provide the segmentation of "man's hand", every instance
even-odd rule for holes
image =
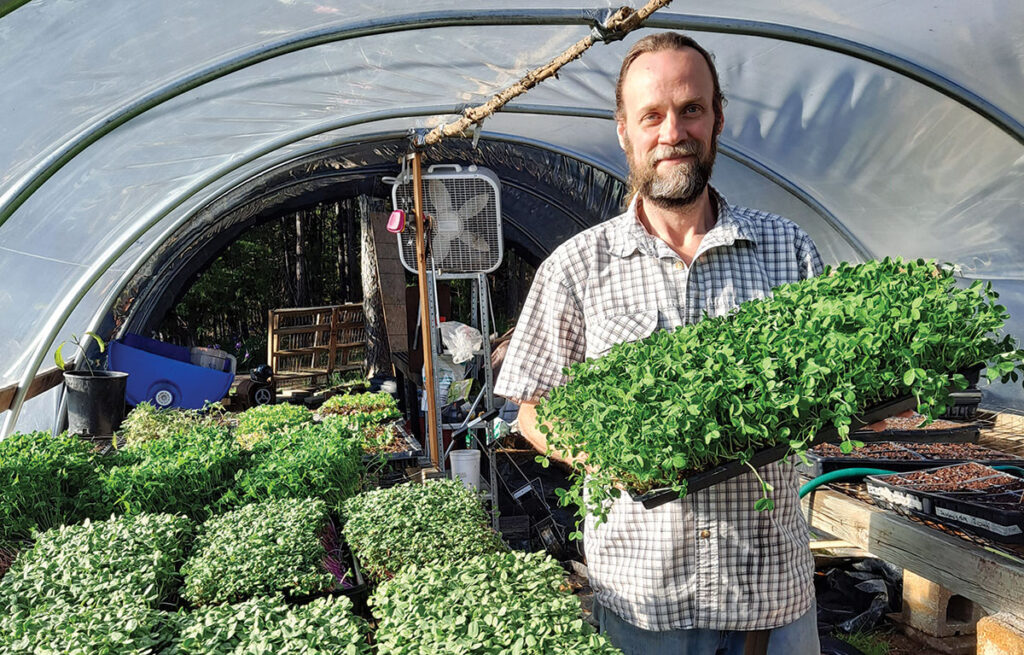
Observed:
[[[540,453],[571,468],[577,463],[585,461],[585,455],[581,455],[575,458],[567,458],[562,453],[555,451],[548,453],[548,442],[546,436],[540,431],[537,420],[536,407],[537,403],[523,402],[520,406],[518,416],[519,430],[534,449]]]

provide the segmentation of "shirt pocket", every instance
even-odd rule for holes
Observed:
[[[615,345],[619,343],[637,341],[651,335],[658,328],[658,310],[652,310],[625,314],[601,316],[590,322],[587,327],[586,334],[586,357],[591,359],[603,356]]]

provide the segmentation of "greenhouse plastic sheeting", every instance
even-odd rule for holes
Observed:
[[[404,152],[408,131],[452,121],[465,105],[480,103],[589,33],[620,3],[513,1],[503,3],[306,1],[302,0],[209,2],[18,0],[0,6],[0,266],[0,387],[29,380],[67,335],[101,323],[121,291],[145,275],[205,265],[200,256],[183,257],[200,236],[244,225],[244,211],[228,202],[233,194],[293,162],[337,157],[340,188],[363,189],[354,180],[395,170],[394,154]],[[731,201],[787,214],[811,233],[829,262],[893,255],[955,261],[968,279],[992,280],[1014,317],[1008,331],[1024,338],[1024,183],[1024,3],[1014,0],[962,3],[887,2],[858,5],[836,0],[714,3],[676,1],[623,41],[600,43],[484,124],[476,151],[463,139],[450,141],[432,154],[458,155],[502,171],[509,241],[529,258],[541,259],[557,241],[609,216],[626,170],[611,120],[615,80],[624,51],[651,28],[688,30],[715,54],[728,104],[714,182]],[[47,426],[54,409],[52,393],[5,414],[5,429]],[[991,388],[993,403],[1024,408],[1018,390]],[[544,180],[546,169],[579,176],[575,181]],[[169,287],[158,280],[142,286],[162,298]],[[161,304],[140,296],[140,306]]]

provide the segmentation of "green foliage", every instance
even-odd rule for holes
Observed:
[[[324,500],[331,512],[339,512],[343,501],[360,491],[365,470],[362,460],[362,445],[347,426],[305,424],[260,444],[253,453],[251,467],[238,473],[234,488],[221,501],[221,507],[232,507],[248,503],[280,498],[318,498]]]
[[[246,462],[247,458],[235,445],[227,427],[198,423],[188,431],[170,433],[160,439],[141,442],[112,456],[109,464],[100,471],[103,500],[117,511],[129,514],[160,512],[180,512],[197,520],[203,520],[212,513],[211,505],[224,494],[232,482],[235,474]]]
[[[168,515],[140,515],[59,527],[39,535],[32,548],[21,553],[0,583],[0,608],[40,608],[49,604],[62,602],[84,607],[143,606],[155,609],[175,591],[179,584],[178,567],[184,560],[194,529],[192,522],[185,517]]]
[[[352,613],[352,603],[346,596],[320,598],[302,607],[291,607],[279,598],[257,598],[238,604],[201,608],[192,614],[176,645],[176,652],[182,655],[209,655],[253,653],[324,655],[368,655],[371,651],[366,639],[367,626],[363,620]]]
[[[270,595],[281,592],[298,595],[309,594],[334,589],[336,580],[325,567],[324,561],[328,554],[321,540],[329,521],[324,501],[308,499],[281,499],[248,505],[238,510],[215,517],[203,524],[192,555],[181,569],[185,582],[182,596],[195,606],[232,602],[260,595]]]
[[[346,501],[344,507],[346,541],[352,547],[364,569],[372,576],[382,579],[389,578],[411,564],[425,565],[460,560],[471,556],[502,551],[504,547],[498,535],[488,527],[487,517],[478,499],[457,480],[438,480],[420,484],[406,484],[361,494]]]
[[[671,331],[660,331],[641,341],[616,345],[606,356],[567,368],[568,384],[554,389],[537,410],[552,449],[573,457],[585,454],[590,473],[584,481],[583,463],[576,466],[573,487],[562,499],[582,505],[583,487],[588,491],[585,510],[603,519],[607,499],[620,495],[616,484],[640,492],[665,486],[684,494],[686,476],[728,461],[747,461],[755,451],[781,443],[800,453],[821,429],[832,426],[847,441],[852,418],[873,403],[908,394],[916,395],[920,411],[933,419],[947,407],[949,389],[966,387],[964,376],[949,374],[985,361],[993,378],[1017,381],[1023,355],[1010,337],[995,337],[1008,316],[989,286],[978,283],[959,289],[951,273],[925,261],[907,262],[889,259],[856,266],[844,264],[820,277],[776,288],[772,299],[744,303],[736,312]],[[770,500],[763,498],[758,509],[770,509]]]
[[[251,449],[257,444],[295,428],[312,421],[312,413],[304,406],[283,403],[276,405],[261,405],[249,409],[239,415],[235,433],[236,441],[242,448]]]
[[[343,416],[357,425],[379,424],[384,422],[401,418],[401,414],[394,399],[390,394],[383,392],[368,392],[355,394],[337,395],[330,398],[320,407],[320,414],[324,416]]]
[[[556,653],[607,655],[620,652],[581,619],[579,601],[564,586],[564,572],[559,563],[541,553],[525,554],[516,552],[485,555],[422,567],[410,566],[379,588],[370,601],[374,614],[379,620],[376,636],[379,652],[395,655],[420,655],[476,653],[486,654]]]
[[[145,401],[135,407],[125,418],[119,431],[119,435],[124,441],[124,447],[130,448],[140,443],[192,430],[198,426],[216,426],[222,417],[220,412],[209,411],[205,413],[194,410],[184,410],[172,408],[161,409]]]
[[[180,619],[175,615],[141,606],[123,605],[84,607],[60,601],[37,609],[13,608],[12,612],[0,617],[0,652],[15,653],[90,655],[96,653],[108,653],[122,655],[145,655],[158,652],[176,639]]]
[[[43,531],[65,523],[76,523],[87,515],[90,509],[82,492],[96,484],[96,476],[93,465],[90,445],[78,437],[64,433],[55,437],[46,432],[17,433],[0,442],[0,542],[29,539],[34,528]]]
[[[94,361],[88,359],[87,346],[90,337],[96,342],[100,354],[106,351],[106,343],[99,335],[91,331],[86,331],[80,340],[75,334],[72,334],[70,339],[61,342],[56,349],[54,353],[54,360],[57,368],[63,370],[67,368],[67,363],[63,356],[63,348],[69,342],[73,344],[82,357],[88,369],[92,374]]]

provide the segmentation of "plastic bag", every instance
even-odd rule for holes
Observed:
[[[453,382],[465,380],[465,366],[454,363],[451,354],[443,354],[435,357],[437,368],[437,375],[435,381],[437,388],[436,402],[438,407],[442,407],[448,403],[448,391]],[[427,398],[425,392],[421,400],[421,410],[426,412]],[[426,371],[424,366],[422,379],[426,380]]]
[[[819,630],[838,630],[847,634],[869,630],[876,626],[887,613],[899,611],[902,601],[902,570],[879,559],[865,558],[837,557],[833,558],[823,558],[816,568],[815,582]]]
[[[453,363],[460,364],[469,360],[482,348],[483,342],[482,334],[475,328],[456,321],[448,321],[440,324],[439,328],[441,333],[442,342],[451,354]]]

